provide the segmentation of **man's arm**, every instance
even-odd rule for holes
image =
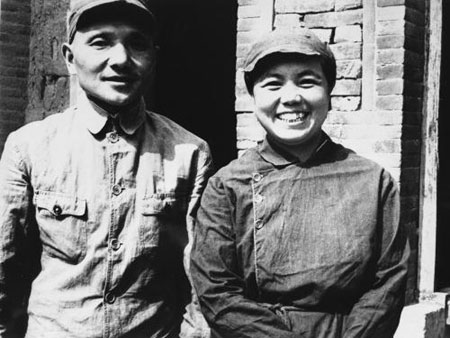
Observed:
[[[246,297],[244,280],[239,273],[239,265],[236,249],[233,215],[231,203],[220,180],[212,177],[203,195],[201,205],[198,212],[191,257],[191,270],[193,282],[199,298],[203,313],[211,327],[221,337],[295,338],[300,338],[299,334],[293,334],[281,318],[268,308]]]
[[[382,183],[378,224],[380,237],[378,260],[376,270],[371,289],[364,293],[354,306],[347,321],[347,327],[344,334],[345,338],[362,337],[392,337],[396,330],[404,303],[404,297],[406,285],[407,265],[409,254],[409,247],[405,230],[400,223],[399,191],[389,175],[385,172]]]
[[[25,164],[17,149],[13,144],[11,135],[6,142],[0,165],[0,337],[23,336],[26,323],[26,306],[28,299],[31,278],[37,267],[31,265],[34,257],[34,263],[39,256],[31,253],[37,247],[30,241],[31,227],[28,221],[32,213],[29,212],[32,192]]]
[[[188,242],[184,251],[184,266],[190,283],[192,286],[192,279],[190,273],[190,256],[193,240],[193,233],[195,225],[196,214],[200,203],[200,199],[209,178],[212,174],[213,170],[213,166],[212,159],[208,145],[203,143],[204,147],[199,150],[198,157],[195,162],[195,177],[192,191],[189,199],[186,220],[188,238]],[[191,302],[187,305],[183,323],[181,329],[180,337],[185,338],[210,338],[210,330],[200,310],[197,297],[193,289],[191,289]]]

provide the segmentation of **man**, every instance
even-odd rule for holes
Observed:
[[[72,2],[69,20],[69,39],[62,49],[70,74],[76,74],[82,91],[77,104],[63,112],[23,127],[9,136],[0,164],[0,337],[20,336],[37,337],[178,337],[185,307],[190,297],[189,284],[183,269],[183,250],[192,227],[198,201],[211,168],[210,154],[206,143],[165,117],[145,110],[142,96],[155,64],[154,19],[147,5],[138,0],[79,0]],[[17,325],[21,316],[21,307],[27,309],[26,330],[17,334]]]

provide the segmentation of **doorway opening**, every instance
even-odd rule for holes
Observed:
[[[159,24],[159,45],[157,69],[152,90],[149,94],[150,108],[170,118],[208,142],[210,146],[216,168],[220,168],[231,160],[237,157],[236,140],[236,116],[234,107],[235,97],[237,1],[223,0],[152,0],[153,8]]]
[[[442,40],[441,51],[440,92],[438,126],[438,144],[439,164],[437,180],[437,231],[436,254],[435,287],[437,291],[450,288],[450,269],[448,268],[450,257],[450,158],[448,150],[448,146],[450,143],[450,135],[449,131],[450,125],[450,118],[449,114],[450,106],[450,97],[448,94],[450,90],[450,21],[443,18],[450,18],[450,4],[446,1],[442,1]]]

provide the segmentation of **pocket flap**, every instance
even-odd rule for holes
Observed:
[[[36,191],[34,198],[34,202],[37,207],[45,209],[52,213],[53,215],[58,216],[72,215],[73,216],[81,216],[85,215],[86,211],[86,200],[73,196],[65,194],[45,191]]]

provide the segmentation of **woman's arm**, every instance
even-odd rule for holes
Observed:
[[[191,255],[191,272],[193,281],[200,303],[202,311],[212,330],[221,337],[291,338],[300,336],[292,333],[282,319],[269,309],[245,297],[245,283],[239,271],[240,262],[236,252],[233,212],[232,204],[220,179],[214,176],[209,182],[201,200],[201,205],[197,215],[197,222],[194,233],[194,240]]]
[[[380,197],[378,217],[379,236],[378,251],[378,259],[376,263],[376,272],[372,282],[371,289],[364,293],[354,306],[348,318],[344,337],[348,338],[359,337],[392,337],[396,330],[404,303],[404,297],[406,285],[407,263],[409,256],[409,247],[405,228],[400,223],[400,211],[399,192],[394,182],[388,173],[384,172],[381,181]]]

